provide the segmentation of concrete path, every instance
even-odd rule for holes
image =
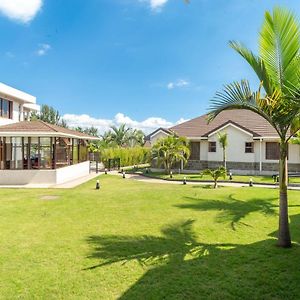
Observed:
[[[183,181],[176,181],[166,180],[155,178],[148,177],[137,174],[126,174],[126,179],[134,180],[142,182],[152,183],[165,184],[170,184],[183,185]],[[241,187],[249,187],[249,184],[245,183],[223,182],[222,183],[218,183],[218,186]],[[254,187],[265,188],[270,188],[275,189],[279,187],[275,185],[254,184]],[[212,182],[187,182],[188,185],[207,185],[212,184]],[[288,189],[291,190],[300,190],[300,187],[289,186]],[[109,174],[121,176],[123,175],[116,172],[110,172]]]

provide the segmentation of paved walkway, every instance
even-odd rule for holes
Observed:
[[[181,185],[184,183],[181,181],[176,181],[166,180],[155,178],[148,177],[137,174],[126,174],[126,179],[134,180],[142,182],[152,183],[167,184],[174,184]],[[245,183],[225,182],[221,182],[223,183],[218,183],[218,186],[241,187],[249,187],[249,184]],[[254,187],[265,188],[270,188],[275,189],[279,187],[275,185],[273,185],[254,184]],[[207,185],[212,184],[212,182],[187,182],[188,185]],[[300,187],[289,186],[288,189],[291,190],[300,190]],[[109,174],[122,176],[123,175],[116,172],[110,172]]]

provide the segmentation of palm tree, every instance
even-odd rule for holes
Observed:
[[[215,170],[207,169],[202,172],[201,175],[206,175],[211,176],[214,182],[214,188],[217,188],[217,183],[219,178],[222,177],[225,179],[226,173],[226,168],[222,166]]]
[[[222,148],[223,152],[223,165],[226,170],[226,149],[228,145],[228,137],[227,133],[219,133],[218,135],[218,139],[219,143]]]
[[[158,160],[158,163],[163,163],[165,170],[166,174],[169,174],[173,165],[177,162],[182,161],[186,163],[190,155],[189,143],[185,137],[178,137],[174,135],[171,135],[164,138],[159,139],[152,147],[152,158]]]
[[[287,174],[287,165],[288,143],[295,132],[299,130],[300,102],[300,82],[299,78],[300,62],[299,58],[300,52],[300,27],[293,13],[283,8],[274,8],[273,13],[266,11],[264,22],[261,29],[259,41],[260,54],[256,55],[240,43],[234,41],[230,42],[230,46],[240,54],[248,63],[252,68],[260,81],[260,85],[257,91],[252,92],[248,81],[234,82],[225,86],[223,92],[217,92],[212,102],[211,111],[209,116],[209,120],[213,119],[220,113],[225,110],[236,109],[245,109],[250,110],[258,114],[268,121],[277,131],[280,141],[279,178],[279,186],[280,192],[278,245],[282,247],[290,247],[291,245],[288,217]]]
[[[122,124],[118,127],[115,126],[111,126],[111,140],[115,142],[118,146],[123,147],[121,146],[126,146],[128,142],[128,133],[130,129],[131,128],[126,128],[126,124]]]

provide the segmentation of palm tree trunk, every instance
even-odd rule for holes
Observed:
[[[280,144],[280,150],[279,173],[279,188],[280,192],[279,211],[279,221],[278,242],[278,246],[286,248],[291,247],[291,240],[289,228],[288,207],[287,183],[288,178],[287,155],[288,149],[288,145],[286,141],[282,140]]]
[[[223,163],[225,170],[226,168],[226,150],[224,146],[223,148]]]
[[[214,189],[218,188],[217,187],[217,181],[218,180],[214,179]]]

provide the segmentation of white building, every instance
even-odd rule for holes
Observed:
[[[199,170],[207,168],[215,168],[223,164],[223,153],[222,148],[218,141],[218,134],[226,132],[228,136],[228,145],[226,150],[227,158],[227,168],[233,172],[243,174],[273,174],[278,172],[279,148],[279,138],[277,133],[273,127],[264,119],[258,115],[248,110],[230,110],[223,112],[208,124],[206,115],[193,119],[168,129],[159,128],[148,136],[148,142],[152,145],[160,138],[168,135],[174,133],[180,136],[185,136],[190,141],[191,151],[191,155],[187,164],[184,168],[188,170]],[[289,144],[288,163],[290,172],[300,172],[300,145]]]
[[[0,126],[26,120],[29,118],[31,111],[40,111],[40,106],[36,104],[36,97],[26,93],[4,84],[0,82]]]

